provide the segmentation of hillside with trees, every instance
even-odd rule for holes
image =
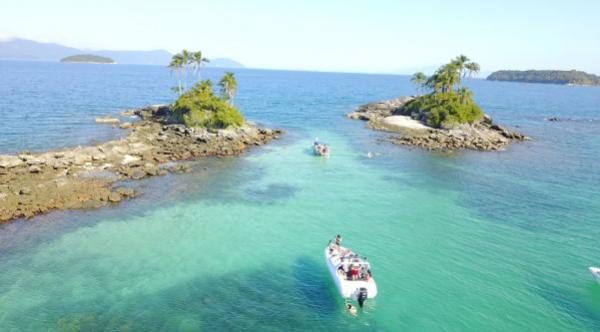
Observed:
[[[551,70],[530,70],[524,71],[503,70],[494,72],[486,78],[487,80],[496,81],[527,82],[525,83],[541,83],[552,84],[573,85],[596,86],[600,85],[600,77],[595,75],[586,73],[582,71],[573,70],[569,71]]]

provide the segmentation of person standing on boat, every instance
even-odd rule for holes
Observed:
[[[352,280],[358,280],[359,278],[359,266],[352,264],[351,268],[351,272]]]
[[[337,234],[339,235],[336,235],[335,242],[337,246],[341,246],[342,240],[342,239],[341,235]]]

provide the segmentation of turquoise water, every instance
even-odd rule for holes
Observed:
[[[240,89],[236,102],[253,121],[287,129],[284,139],[237,158],[200,160],[191,174],[171,175],[132,184],[145,194],[139,199],[96,211],[60,212],[0,226],[0,326],[2,331],[95,331],[301,330],[448,331],[594,331],[600,329],[600,289],[587,270],[588,265],[600,265],[600,207],[598,189],[600,182],[600,89],[474,81],[469,82],[483,108],[500,122],[515,126],[535,139],[498,153],[462,152],[448,156],[393,146],[380,140],[386,135],[366,130],[363,123],[345,120],[343,115],[361,103],[412,93],[407,77],[393,76],[244,70],[237,72]],[[0,153],[84,144],[117,136],[118,131],[93,124],[93,117],[132,107],[168,101],[173,96],[164,90],[173,80],[163,68],[146,66],[106,66],[0,62],[0,115]],[[335,233],[342,233],[346,244],[370,259],[379,289],[378,298],[369,301],[356,318],[346,313],[322,259],[322,248]],[[313,158],[309,149],[315,135],[332,145],[331,159]],[[566,120],[555,123],[543,119],[556,114]],[[220,71],[207,71],[205,76],[216,79]],[[378,155],[370,160],[365,154],[370,151]]]

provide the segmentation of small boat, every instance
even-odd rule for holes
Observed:
[[[376,297],[377,293],[377,287],[371,272],[371,267],[366,257],[360,257],[348,248],[336,244],[331,242],[326,246],[324,251],[326,263],[332,277],[341,296],[346,299],[356,300],[361,308],[367,299]]]
[[[598,283],[600,283],[600,268],[596,267],[589,267],[589,270],[592,274]]]
[[[327,144],[315,142],[313,145],[313,150],[315,155],[320,156],[329,156],[330,150],[328,145]]]

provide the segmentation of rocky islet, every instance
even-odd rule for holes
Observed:
[[[404,115],[422,123],[422,114],[405,114],[404,106],[415,98],[408,96],[363,105],[353,112],[346,115],[349,119],[366,121],[369,128],[382,131],[399,133],[386,138],[393,143],[400,145],[412,146],[435,151],[453,151],[463,149],[468,149],[482,151],[492,151],[501,150],[511,143],[517,141],[523,141],[529,139],[527,136],[494,123],[490,116],[486,115],[480,120],[473,123],[458,124],[448,128],[438,128],[428,127],[422,130],[417,130],[410,128],[390,125],[385,119],[394,116]]]
[[[180,124],[169,123],[166,116],[170,109],[170,105],[155,105],[132,111],[142,119],[125,126],[129,133],[125,138],[111,141],[98,145],[72,148],[40,153],[30,153],[26,152],[15,155],[0,155],[0,222],[41,214],[54,210],[96,208],[136,196],[134,190],[122,186],[124,180],[138,180],[148,177],[189,171],[189,167],[184,163],[175,162],[204,157],[214,157],[239,155],[249,147],[262,145],[280,136],[283,131],[263,128],[247,123],[238,128],[213,130],[202,128],[190,128]]]

